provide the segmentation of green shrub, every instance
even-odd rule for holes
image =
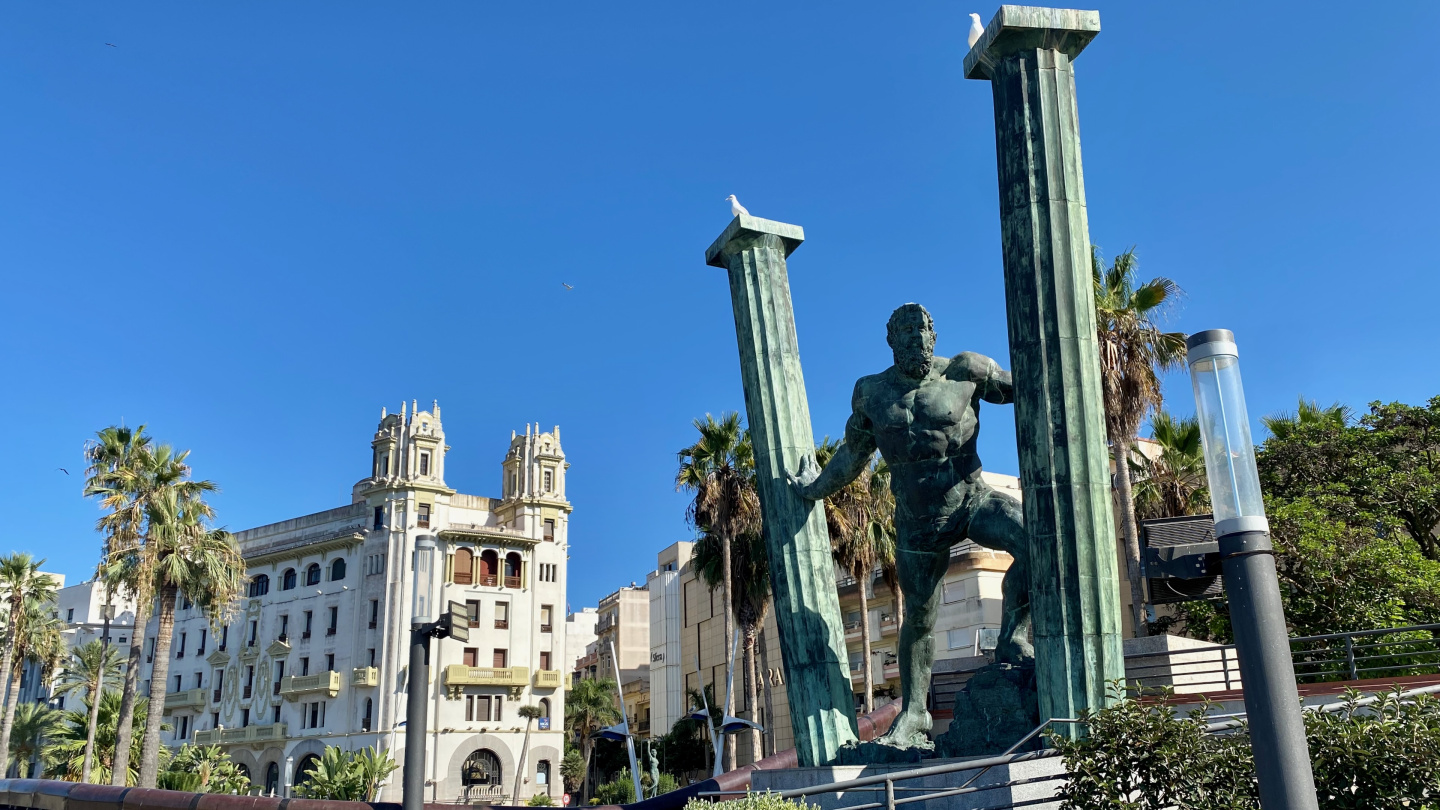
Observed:
[[[748,791],[743,798],[714,803],[704,800],[691,798],[684,810],[811,810],[808,806],[796,801],[781,798],[778,793],[766,792],[757,793]]]
[[[533,795],[527,802],[527,806],[536,807],[549,807],[555,805],[554,799],[546,793],[538,793]]]
[[[1050,741],[1064,756],[1069,781],[1061,791],[1065,810],[1158,810],[1175,807],[1187,810],[1259,810],[1258,793],[1247,728],[1228,733],[1205,734],[1206,719],[1200,710],[1181,716],[1171,706],[1143,704],[1127,696],[1109,708],[1085,717],[1089,734],[1073,741],[1053,734]],[[1306,712],[1307,735],[1321,810],[1419,810],[1440,807],[1440,701],[1426,694],[1403,700],[1395,692],[1383,695],[1370,707],[1356,705],[1362,696],[1352,691],[1346,694],[1344,710],[1328,713]]]
[[[157,776],[157,786],[164,789],[198,793],[246,794],[251,788],[251,781],[219,746],[207,746],[184,744],[173,756]]]

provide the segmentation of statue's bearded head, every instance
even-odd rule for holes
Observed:
[[[887,324],[887,340],[893,351],[895,366],[906,376],[917,379],[925,378],[932,367],[935,336],[932,317],[924,307],[915,303],[906,303],[894,311]]]

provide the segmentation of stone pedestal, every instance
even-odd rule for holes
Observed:
[[[1034,667],[1016,667],[1006,664],[992,663],[975,672],[955,698],[951,723],[947,731],[935,739],[936,753],[942,757],[971,757],[1001,754],[1039,725]],[[1037,738],[1018,750],[1025,751],[1038,749],[1043,741]]]
[[[803,241],[803,230],[797,226],[743,215],[736,217],[705,253],[707,264],[728,269],[749,429],[754,443],[757,485],[764,518],[765,540],[770,559],[775,614],[783,651],[786,687],[800,766],[817,766],[832,761],[842,745],[858,738],[844,636],[823,503],[804,500],[789,487],[787,471],[797,471],[801,457],[814,452],[813,435],[800,362],[785,258]]]
[[[1098,709],[1107,703],[1106,681],[1122,678],[1121,622],[1109,464],[1100,381],[1090,255],[1072,61],[1100,30],[1098,12],[1003,5],[964,60],[965,76],[993,83],[1003,258],[1024,515],[1030,535],[1030,570],[1040,718],[1074,718],[1083,708]]]

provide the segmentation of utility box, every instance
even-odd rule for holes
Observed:
[[[1223,593],[1220,562],[1212,514],[1140,521],[1139,525],[1142,555],[1152,605],[1217,598]]]

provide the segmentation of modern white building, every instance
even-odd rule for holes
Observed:
[[[135,601],[128,592],[122,591],[107,594],[104,584],[93,579],[72,586],[58,588],[54,607],[56,616],[64,625],[63,635],[68,651],[96,640],[104,642],[108,633],[108,643],[117,647],[122,660],[128,652],[135,621]],[[65,708],[68,697],[61,695],[53,698],[52,703],[57,708]],[[45,695],[38,692],[32,696],[22,693],[22,700],[44,699]],[[38,685],[47,694],[53,690],[53,674],[50,682]],[[63,583],[63,576],[50,575]]]
[[[438,600],[466,603],[472,623],[468,641],[433,641],[428,691],[426,802],[522,803],[538,792],[560,797],[566,655],[564,626],[555,626],[565,603],[570,505],[566,497],[566,468],[558,427],[548,433],[528,424],[523,435],[514,434],[501,466],[500,498],[461,494],[445,484],[446,450],[439,405],[423,412],[413,405],[382,417],[372,443],[372,470],[353,487],[350,505],[237,533],[250,586],[232,618],[217,633],[195,607],[178,611],[165,706],[172,728],[166,743],[221,744],[266,792],[285,793],[327,746],[355,749],[378,746],[403,762],[408,652],[415,538],[435,535],[446,563],[435,571]],[[543,714],[532,731],[523,767],[520,761],[526,721],[516,713],[521,705],[539,706]],[[395,775],[381,793],[381,801],[400,801],[400,778]],[[146,650],[152,650],[156,624],[151,622]],[[518,768],[521,772],[519,796],[511,797]]]
[[[647,576],[647,588],[650,599],[650,662],[649,666],[651,727],[653,735],[668,734],[675,721],[684,717],[689,708],[686,696],[682,663],[683,602],[680,586],[680,571],[692,557],[694,542],[682,541],[671,545],[657,555],[657,569]]]
[[[565,671],[573,673],[579,666],[581,660],[586,656],[588,647],[596,642],[598,636],[596,632],[599,616],[596,608],[586,607],[579,611],[569,613],[566,618],[566,644],[567,658]]]

